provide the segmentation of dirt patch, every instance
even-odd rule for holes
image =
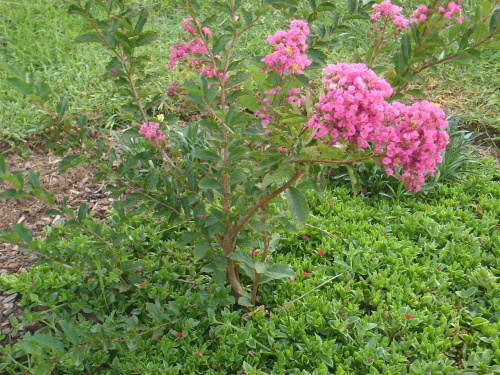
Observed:
[[[111,205],[104,190],[106,183],[102,182],[97,184],[92,183],[93,176],[98,170],[94,167],[86,165],[79,168],[71,168],[63,175],[58,174],[58,166],[63,157],[55,156],[42,148],[34,148],[28,155],[20,156],[12,153],[4,156],[9,171],[20,171],[24,176],[28,170],[34,170],[40,173],[39,181],[41,187],[56,194],[57,199],[65,198],[69,207],[76,210],[82,202],[89,203],[89,210],[96,219],[104,219]],[[8,200],[0,200],[0,229],[9,230],[11,224],[17,223],[22,225],[30,231],[34,238],[42,234],[43,229],[49,225],[56,225],[61,219],[55,216],[43,216],[48,208],[44,203],[35,200],[25,199],[10,199]],[[18,273],[30,267],[38,259],[30,254],[20,252],[16,245],[0,243],[0,274],[7,273],[7,274]],[[15,341],[25,331],[21,328],[17,337],[10,337],[13,329],[8,318],[12,315],[19,319],[22,314],[22,309],[18,304],[21,296],[0,294],[0,333],[7,336],[1,343],[3,345]],[[0,186],[0,190],[4,190],[7,186]]]

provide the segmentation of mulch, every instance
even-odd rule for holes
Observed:
[[[82,202],[89,203],[89,212],[93,212],[93,216],[98,219],[104,219],[111,205],[106,193],[104,182],[92,183],[93,176],[97,172],[97,168],[87,165],[77,168],[71,168],[61,176],[58,171],[58,166],[62,158],[54,155],[40,147],[34,146],[27,155],[20,155],[13,153],[8,153],[4,155],[8,171],[20,171],[25,176],[27,171],[34,170],[40,173],[39,181],[41,187],[56,194],[57,199],[65,198],[69,207],[76,210]],[[44,203],[29,199],[9,199],[0,201],[0,230],[10,230],[10,224],[20,224],[30,231],[34,238],[43,234],[43,229],[48,226],[57,224],[62,218],[51,216],[43,216],[48,208]],[[19,305],[21,298],[18,294],[8,295],[0,291],[0,333],[6,336],[0,343],[2,345],[11,344],[20,339],[26,330],[32,330],[37,327],[21,327],[16,335],[12,335],[13,329],[10,320],[10,316],[15,316],[19,321],[23,311],[22,306]],[[0,243],[0,274],[20,273],[29,269],[32,264],[36,262],[37,258],[28,253],[20,252],[17,245],[12,244]],[[1,191],[9,186],[0,186]]]

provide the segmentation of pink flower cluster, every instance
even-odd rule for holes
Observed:
[[[409,22],[406,18],[400,15],[402,8],[398,6],[392,4],[390,0],[385,0],[379,4],[373,4],[372,9],[376,12],[370,16],[372,22],[375,22],[381,17],[385,18],[390,16],[392,23],[396,26],[399,31],[407,27]]]
[[[304,68],[312,64],[304,53],[306,49],[306,38],[310,31],[307,22],[300,20],[293,20],[290,24],[290,28],[288,32],[279,29],[275,34],[267,38],[267,42],[272,45],[276,45],[274,48],[274,52],[264,57],[262,60],[267,66],[267,70],[275,71],[281,75],[287,74],[289,71],[293,74],[301,74]]]
[[[175,96],[176,93],[180,90],[181,86],[179,82],[172,81],[174,82],[170,82],[167,87],[167,94],[166,92],[167,97],[171,98]]]
[[[211,77],[218,76],[218,78],[222,80],[223,78],[221,74],[217,74],[214,67],[210,64],[206,63],[203,59],[198,58],[194,58],[194,54],[204,55],[209,54],[204,40],[200,38],[193,38],[184,43],[175,43],[170,49],[169,63],[166,68],[171,70],[179,59],[188,59],[188,67],[193,70],[204,75],[206,77]],[[193,26],[193,18],[184,18],[182,21],[183,30],[187,33],[193,36],[198,32]],[[211,30],[206,27],[199,27],[201,35],[212,36]],[[220,59],[219,55],[214,57]]]
[[[386,173],[390,175],[397,169],[401,169],[404,173],[399,177],[404,183],[406,188],[413,191],[420,191],[420,186],[424,181],[424,176],[427,170],[432,177],[436,164],[442,161],[441,154],[445,149],[449,138],[446,130],[447,124],[444,113],[437,105],[431,105],[427,100],[408,106],[396,101],[387,107],[388,119],[393,126],[387,127],[386,131],[388,135],[385,147],[385,153],[380,165],[386,166]]]
[[[328,134],[331,138],[331,143],[334,144],[340,137],[345,141],[357,144],[358,148],[366,148],[371,141],[376,141],[377,147],[380,142],[376,137],[379,133],[385,117],[384,112],[387,104],[383,99],[392,95],[392,88],[385,80],[379,77],[364,64],[351,64],[344,63],[335,65],[329,65],[322,71],[326,74],[322,81],[327,91],[325,96],[321,96],[316,107],[316,112],[309,121],[309,127],[317,129],[316,137],[321,138]]]
[[[183,31],[188,33],[192,35],[196,34],[196,30],[193,26],[193,22],[194,22],[193,18],[184,18],[182,21]],[[208,36],[212,36],[212,33],[210,29],[206,27],[202,27],[201,30],[203,34]],[[198,22],[198,27],[200,26]]]
[[[429,11],[428,7],[424,5],[418,5],[416,10],[413,11],[411,16],[410,23],[412,24],[416,24],[419,22],[425,22],[427,19],[427,14]]]
[[[160,126],[158,123],[150,122],[141,125],[140,129],[138,133],[142,135],[147,139],[155,140],[160,141],[165,140],[165,136],[159,128]]]
[[[260,110],[255,111],[255,116],[260,120],[263,127],[266,127],[269,123],[272,116],[267,107],[266,106],[262,106]],[[267,128],[265,131],[266,135],[267,134],[270,132]]]
[[[441,7],[437,8],[442,15],[442,16],[447,19],[451,19],[455,13],[460,13],[461,11],[461,7],[459,1],[453,1],[449,3],[448,3],[446,7],[447,8]],[[457,19],[456,19],[458,23],[462,23],[463,21],[463,17],[457,17]]]
[[[325,77],[323,81],[326,87],[326,93],[320,99],[308,124],[310,128],[317,129],[316,138],[330,137],[330,145],[340,140],[356,144],[358,148],[366,148],[370,143],[374,145],[375,152],[382,154],[381,164],[386,167],[386,174],[393,174],[405,183],[406,188],[413,191],[418,191],[426,173],[432,174],[437,163],[441,161],[441,155],[448,142],[448,134],[444,130],[447,126],[444,111],[426,101],[407,106],[399,102],[388,103],[383,99],[392,95],[392,87],[363,64],[345,64],[330,65],[323,70]],[[394,172],[402,170],[402,174]]]
[[[170,48],[169,64],[167,65],[167,69],[172,70],[177,60],[183,58],[187,58],[196,54],[207,54],[207,50],[205,46],[203,41],[199,38],[194,39],[190,40],[186,43],[174,43],[173,47]]]
[[[306,97],[302,96],[300,96],[300,92],[301,92],[300,88],[293,88],[288,91],[287,103],[291,104],[295,104],[298,108],[299,107],[306,102]]]

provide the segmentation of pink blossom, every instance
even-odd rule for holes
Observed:
[[[447,8],[441,7],[437,8],[442,15],[442,16],[447,19],[451,19],[455,13],[460,13],[461,11],[461,7],[459,1],[453,1],[449,3],[448,3],[446,7]]]
[[[464,19],[464,17],[457,17],[456,20],[458,24],[462,24]]]
[[[383,99],[392,95],[392,90],[389,84],[370,70],[363,64],[339,64],[329,66],[323,70],[325,77],[323,81],[326,87],[326,94],[320,98],[313,115],[309,121],[308,126],[316,131],[316,138],[326,138],[331,146],[339,140],[355,144],[360,148],[365,148],[372,144],[375,152],[380,153],[383,157],[380,163],[384,166],[387,174],[397,176],[409,190],[418,191],[426,173],[433,174],[436,164],[441,161],[441,155],[448,142],[448,135],[445,130],[447,124],[444,113],[440,108],[425,101],[408,106],[398,102],[388,103]]]
[[[409,21],[404,17],[400,15],[393,15],[391,18],[391,19],[393,23],[398,29],[398,30],[402,30],[408,26]]]
[[[418,5],[416,10],[413,11],[411,16],[410,23],[415,24],[419,22],[419,21],[424,22],[426,21],[427,17],[428,16],[426,16],[429,11],[428,7],[424,5]]]
[[[375,13],[370,16],[372,22],[376,22],[380,18],[390,18],[392,22],[397,28],[399,31],[407,27],[409,22],[406,18],[400,15],[402,8],[398,6],[392,4],[390,0],[385,0],[379,4],[373,4],[372,9]]]
[[[149,139],[161,141],[165,139],[165,136],[159,128],[161,126],[157,123],[149,122],[141,125],[140,129],[138,133],[142,135],[147,139]]]
[[[175,95],[176,91],[180,88],[180,83],[176,82],[170,82],[167,87],[167,94],[166,92],[167,97],[171,98]]]
[[[193,18],[184,18],[182,21],[183,31],[193,35],[194,33],[195,35],[196,31],[192,26],[191,23],[192,25]]]
[[[306,38],[310,31],[307,22],[300,20],[293,20],[290,24],[290,28],[288,32],[279,29],[275,34],[267,38],[267,42],[272,45],[275,45],[273,53],[267,55],[262,60],[266,65],[266,70],[275,71],[280,74],[287,74],[289,71],[292,74],[301,74],[304,68],[312,64],[304,53],[306,49]]]
[[[203,33],[208,36],[212,36],[212,33],[210,29],[206,27],[203,27],[202,30]]]

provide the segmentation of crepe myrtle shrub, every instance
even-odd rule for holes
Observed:
[[[277,229],[291,227],[281,203],[286,201],[297,224],[301,225],[308,217],[307,201],[300,189],[320,186],[323,165],[352,163],[367,161],[383,165],[387,173],[401,179],[409,190],[418,191],[426,172],[432,173],[448,140],[443,110],[425,101],[408,106],[398,102],[386,102],[393,92],[389,83],[362,64],[331,64],[323,69],[323,87],[314,106],[309,80],[303,73],[313,63],[306,54],[309,25],[305,20],[292,19],[285,30],[279,30],[267,38],[269,53],[250,66],[232,55],[239,38],[258,21],[261,13],[253,15],[233,1],[221,6],[230,21],[222,36],[217,36],[209,21],[198,19],[197,2],[182,3],[190,15],[182,20],[183,39],[170,47],[167,70],[179,65],[192,73],[193,80],[169,85],[168,95],[182,95],[196,106],[203,117],[199,124],[207,129],[205,147],[193,151],[191,155],[177,154],[167,127],[145,118],[138,131],[148,142],[154,153],[154,163],[145,173],[144,187],[155,204],[156,211],[173,223],[178,221],[188,226],[176,244],[180,247],[192,245],[195,257],[206,262],[203,271],[212,272],[215,281],[227,279],[237,302],[242,305],[256,305],[258,285],[271,280],[295,276],[289,266],[272,264],[268,256],[276,247],[279,237]],[[251,93],[242,88],[248,79],[256,83]],[[251,279],[251,290],[245,289],[244,278]],[[240,23],[239,9],[246,21]]]
[[[324,187],[323,168],[364,162],[379,164],[386,173],[402,181],[408,190],[418,191],[426,173],[432,174],[448,141],[444,112],[437,106],[425,101],[406,105],[393,99],[402,92],[400,81],[411,82],[401,69],[385,72],[387,80],[367,67],[392,46],[388,38],[401,38],[402,60],[417,75],[425,65],[415,69],[415,65],[427,60],[432,67],[455,58],[443,59],[426,53],[442,53],[425,42],[430,27],[403,20],[399,9],[386,1],[373,5],[349,0],[349,13],[344,16],[335,13],[334,4],[310,0],[310,7],[300,8],[297,1],[264,1],[254,8],[241,1],[212,2],[176,1],[176,5],[186,10],[186,16],[179,26],[184,32],[182,39],[173,43],[166,57],[166,69],[184,69],[185,82],[170,82],[164,94],[154,94],[146,84],[155,77],[145,71],[148,55],[137,55],[140,48],[153,42],[157,34],[143,29],[148,17],[146,12],[123,1],[75,1],[69,8],[70,13],[80,15],[88,22],[89,32],[76,39],[80,42],[100,43],[112,54],[107,74],[131,100],[125,112],[137,125],[126,131],[117,147],[107,147],[103,141],[83,140],[87,153],[65,156],[60,166],[61,171],[83,162],[89,162],[101,169],[96,178],[109,181],[108,189],[114,197],[125,197],[113,204],[118,216],[126,218],[128,210],[149,210],[179,237],[175,245],[182,248],[191,246],[196,259],[205,263],[202,271],[210,273],[216,282],[227,280],[237,303],[248,306],[256,305],[258,286],[274,279],[293,278],[295,273],[288,265],[271,264],[270,255],[276,248],[281,230],[297,230],[290,221],[286,206],[298,226],[308,219],[308,205],[302,190]],[[367,19],[384,26],[373,31],[374,48],[366,64],[326,63],[323,51],[335,44],[333,34],[347,28],[343,22],[355,18]],[[480,8],[480,15],[457,21],[457,3],[443,14],[433,1],[425,17],[436,19],[435,33],[445,33],[452,22],[474,29],[489,20],[489,33],[477,34],[490,43],[498,34],[498,10]],[[271,15],[273,11],[281,11],[288,20],[285,26],[268,37],[266,55],[248,59],[238,45],[244,35]],[[172,96],[191,105],[201,116],[183,131],[173,114],[154,114],[156,102]],[[3,166],[2,178],[15,185],[2,198],[41,195],[50,204],[55,203],[31,176],[29,192],[24,191],[22,175],[8,174]],[[114,255],[113,247],[124,239],[119,236],[105,243],[110,255],[110,267],[120,276],[121,260]],[[332,27],[313,27],[313,22],[332,11],[334,20]],[[323,66],[321,84],[314,83],[307,74]],[[407,49],[410,35],[424,40],[418,49]],[[95,223],[86,230],[101,239],[102,224]],[[79,210],[76,222],[83,225],[87,212],[87,205]],[[425,53],[425,60],[409,60],[413,52]],[[63,213],[74,223],[69,207],[64,207]],[[21,239],[25,233],[16,225],[15,231]],[[475,30],[460,37],[467,42]],[[415,12],[425,12],[420,6]],[[204,13],[218,15],[202,17]]]

